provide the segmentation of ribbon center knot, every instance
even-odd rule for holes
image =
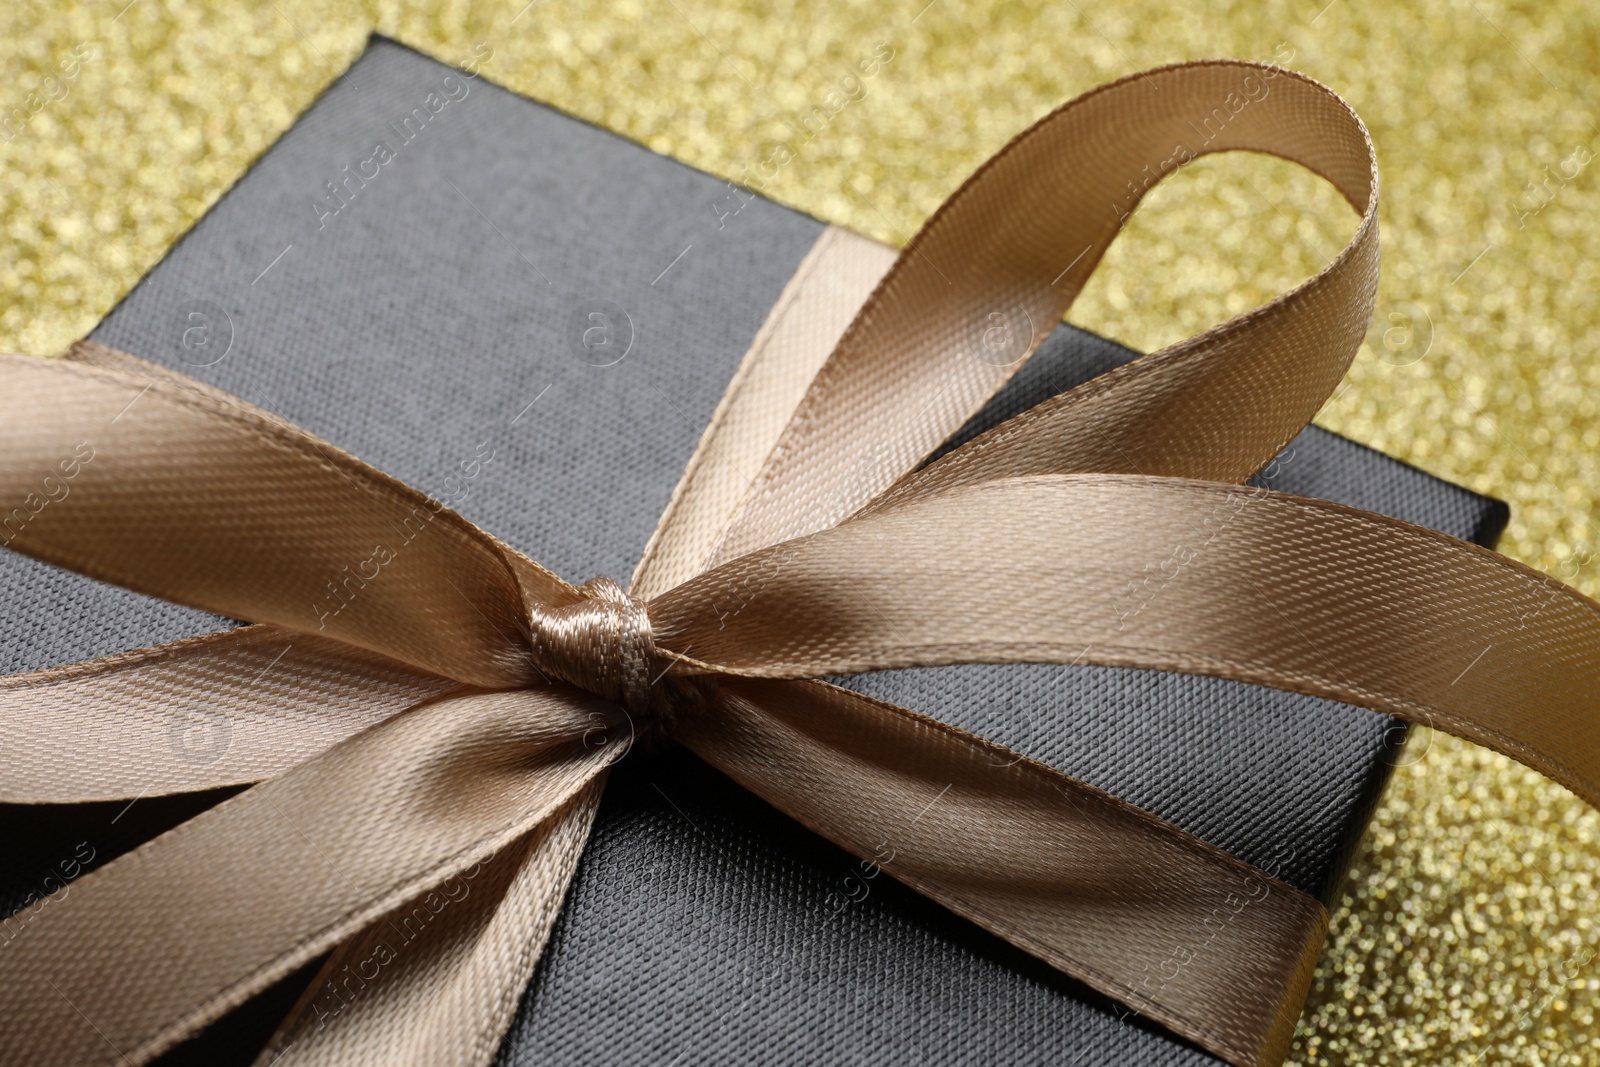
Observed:
[[[578,587],[583,599],[562,607],[539,611],[533,621],[535,653],[541,669],[546,673],[623,706],[641,725],[654,724],[668,712],[675,686],[659,686],[663,673],[646,607],[610,578],[598,577]]]

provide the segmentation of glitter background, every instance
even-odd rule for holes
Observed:
[[[1600,312],[1596,294],[1600,201],[1593,172],[1600,21],[1582,0],[1164,2],[1130,0],[612,0],[229,3],[225,0],[7,0],[0,15],[0,113],[26,122],[0,134],[0,349],[49,354],[85,333],[362,49],[372,29],[458,63],[487,48],[486,76],[716,174],[741,178],[882,41],[895,56],[762,191],[808,212],[899,244],[988,155],[1049,108],[1105,80],[1163,62],[1218,55],[1279,61],[1332,84],[1370,124],[1383,166],[1383,285],[1368,348],[1318,422],[1508,502],[1514,513],[1502,549],[1598,594]],[[1292,1058],[1296,1063],[1600,1064],[1592,1042],[1599,995],[1600,816],[1537,775],[1461,741],[1420,733],[1386,796],[1339,907]],[[1321,181],[1273,160],[1234,156],[1197,161],[1149,198],[1070,318],[1144,349],[1173,341],[1259,303],[1316,271],[1353,231],[1354,218]]]

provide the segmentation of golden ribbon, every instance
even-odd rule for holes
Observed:
[[[540,953],[588,831],[604,771],[642,729],[668,735],[798,820],[955,911],[1238,1065],[1276,1064],[1285,1054],[1327,920],[1319,902],[1120,799],[935,720],[810,679],[847,672],[966,662],[1084,662],[1215,675],[1339,700],[1423,721],[1504,751],[1600,803],[1600,606],[1541,574],[1472,545],[1363,511],[1239,486],[1307,424],[1343,375],[1364,334],[1378,278],[1374,151],[1358,118],[1327,88],[1278,68],[1220,60],[1151,70],[1088,93],[1040,121],[979,169],[902,252],[832,346],[860,291],[884,269],[847,242],[819,245],[746,357],[626,592],[605,578],[576,589],[440,505],[273,415],[175,373],[88,343],[58,361],[0,356],[0,499],[48,500],[5,529],[11,547],[82,574],[258,625],[0,683],[1,801],[58,803],[262,782],[87,876],[0,953],[5,1064],[144,1063],[308,961],[333,953],[260,1062],[293,1045],[297,1064],[488,1064]],[[1362,216],[1355,238],[1319,275],[1270,304],[1039,405],[925,467],[920,464],[994,394],[1066,309],[1147,187],[1198,154],[1239,149],[1276,153],[1327,177]],[[469,874],[474,884],[329,1022],[314,991],[383,953],[389,925],[445,897]],[[215,764],[185,764],[157,741],[175,712],[229,715],[235,740]],[[1192,542],[1179,576],[1128,612],[1128,579]],[[1188,115],[1230,114],[1199,146]]]

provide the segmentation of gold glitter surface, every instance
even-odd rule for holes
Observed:
[[[373,28],[449,61],[487,54],[485,75],[711,172],[752,182],[780,201],[897,243],[1008,137],[1060,102],[1107,79],[1159,63],[1215,55],[1274,60],[1310,73],[1344,93],[1371,126],[1383,169],[1384,272],[1379,316],[1348,381],[1319,422],[1513,504],[1506,552],[1600,594],[1600,509],[1600,322],[1595,110],[1600,18],[1585,0],[1217,3],[1146,0],[611,0],[230,3],[225,0],[7,0],[0,21],[0,177],[0,349],[51,353],[87,331],[361,50]],[[1594,1038],[1600,994],[1600,818],[1558,787],[1474,746],[1422,731],[1384,801],[1343,896],[1292,1058],[1295,1063],[1600,1064]],[[1149,198],[1071,318],[1146,349],[1180,338],[1265,300],[1316,271],[1350,234],[1355,219],[1319,180],[1270,159],[1220,156],[1188,167]],[[769,166],[784,141],[796,158]]]

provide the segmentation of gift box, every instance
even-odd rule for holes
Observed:
[[[103,322],[91,339],[182,371],[278,414],[428,493],[569,580],[628,575],[741,360],[821,241],[841,241],[887,267],[887,250],[490,84],[491,70],[460,71],[378,39]],[[500,1053],[500,1062],[925,1062],[1213,1063],[1212,1056],[954,915],[801,827],[680,748],[634,752],[615,769],[561,917]],[[1092,666],[1025,665],[913,668],[835,679],[839,684],[961,727],[1118,795],[1328,903],[1406,736],[1400,720],[1316,698],[1193,675]],[[229,627],[231,621],[156,601],[4,553],[0,565],[8,605],[0,661],[7,673],[74,662]],[[1256,479],[1263,486],[1352,505],[1491,546],[1506,521],[1506,507],[1312,426]],[[218,799],[219,793],[9,813],[3,888],[8,936],[21,935],[34,912],[69,900],[72,879]],[[1117,344],[1063,324],[951,445],[1136,356]],[[305,969],[180,1048],[163,1062],[249,1062],[311,975]],[[212,726],[174,720],[171,744],[202,761],[228,738]]]

